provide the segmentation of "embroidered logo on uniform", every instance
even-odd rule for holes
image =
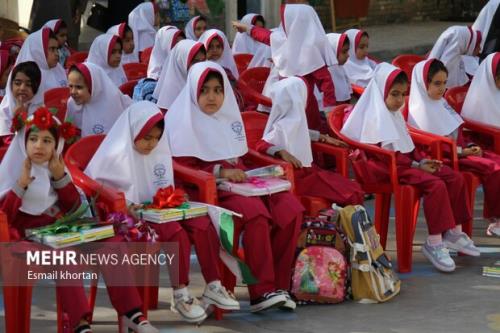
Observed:
[[[104,133],[104,126],[100,124],[95,124],[92,129],[92,132],[95,134],[100,134]]]
[[[243,125],[240,121],[236,121],[232,123],[231,126],[232,131],[236,134],[236,139],[242,141],[245,137],[245,136],[243,132]]]
[[[163,187],[169,185],[171,185],[170,182],[165,176],[167,172],[165,165],[160,163],[153,166],[153,174],[155,175],[156,179],[153,183],[158,187]]]

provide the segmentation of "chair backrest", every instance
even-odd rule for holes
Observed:
[[[406,74],[411,83],[412,71],[414,66],[419,62],[425,60],[425,57],[423,56],[411,54],[403,54],[396,57],[392,60],[392,64],[397,67],[401,68]]]
[[[80,51],[72,54],[66,59],[65,68],[69,69],[71,66],[75,64],[84,62],[87,58],[88,56],[88,52],[86,51]]]
[[[328,124],[329,126],[336,135],[341,136],[339,134],[343,126],[346,111],[347,111],[352,108],[352,105],[348,104],[342,104],[333,108],[331,112],[329,113],[328,118]]]
[[[243,71],[247,69],[249,64],[253,57],[253,55],[252,54],[244,53],[240,53],[242,54],[238,54],[234,55],[234,59],[239,73],[241,74]]]
[[[242,72],[239,78],[238,83],[242,82],[248,87],[259,93],[262,93],[265,83],[266,82],[270,72],[270,68],[264,67],[256,67],[250,68]]]
[[[51,108],[53,107],[58,109],[56,116],[61,122],[64,121],[67,109],[67,102],[70,96],[70,92],[69,88],[65,87],[58,87],[60,88],[55,88],[48,90],[44,93],[44,102],[45,106]]]
[[[75,168],[83,172],[83,171],[87,166],[96,151],[104,139],[106,135],[100,134],[98,135],[92,135],[82,138],[72,145],[71,145],[66,153],[65,158],[66,162],[69,163],[68,167]]]
[[[258,141],[262,140],[263,133],[268,119],[268,115],[260,112],[252,111],[247,111],[241,113],[244,124],[247,143],[249,148],[254,149]]]
[[[147,65],[149,64],[149,62],[153,47],[148,47],[141,52],[140,57],[140,62]]]
[[[455,111],[460,114],[469,88],[469,85],[465,86],[455,87],[448,90],[445,94],[445,98]]]
[[[128,63],[123,65],[123,68],[127,77],[129,81],[133,80],[137,80],[143,78],[147,76],[147,65],[143,63]]]
[[[139,80],[131,80],[121,85],[119,88],[122,93],[127,95],[132,98],[133,96],[133,92],[136,85]]]
[[[408,122],[409,110],[409,96],[406,96],[405,99],[405,103],[402,109],[401,108],[401,112],[406,122],[407,120]]]

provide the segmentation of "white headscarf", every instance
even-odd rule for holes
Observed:
[[[409,100],[409,115],[408,120],[409,124],[415,127],[438,135],[445,136],[452,134],[463,122],[461,118],[443,97],[439,100],[434,100],[429,97],[427,90],[427,83],[429,66],[436,59],[429,59],[417,63],[413,69],[412,76],[412,81]]]
[[[134,48],[132,52],[128,54],[124,52],[122,53],[121,64],[134,63],[136,63],[140,61],[137,49],[137,46],[134,46]],[[113,26],[108,29],[106,33],[116,35],[122,39],[122,42],[125,37],[125,29],[127,25],[125,22],[120,24],[116,25]],[[134,42],[135,44],[135,39]]]
[[[214,38],[218,38],[221,43],[223,47],[223,52],[221,56],[218,60],[212,60],[220,65],[224,68],[230,71],[234,78],[238,79],[239,75],[233,55],[230,46],[226,37],[224,33],[217,29],[211,29],[207,30],[200,36],[199,41],[204,44],[206,50],[208,51],[210,43]]]
[[[496,87],[495,80],[495,75],[496,69],[500,64],[500,52],[489,54],[482,62],[475,76],[472,81],[464,102],[461,114],[464,118],[480,122],[489,125],[495,126],[500,128],[500,90]]]
[[[57,194],[51,185],[50,179],[51,174],[48,168],[48,162],[41,165],[32,163],[31,170],[31,176],[35,178],[29,185],[22,198],[22,203],[20,210],[25,213],[33,215],[41,215],[50,208],[57,202],[58,198]],[[18,131],[9,147],[7,152],[0,165],[0,199],[4,197],[15,185],[20,176],[24,166],[24,162],[27,157],[26,146],[26,127]],[[57,143],[56,153],[61,155],[64,145],[64,139],[60,136]],[[60,125],[59,120],[55,117],[52,118]]]
[[[135,48],[137,52],[141,52],[145,49],[149,47],[153,46],[155,38],[156,30],[154,25],[155,21],[155,6],[153,2],[143,2],[133,9],[130,13],[128,17],[128,23],[131,28],[133,32],[134,38]]]
[[[128,81],[124,70],[121,63],[115,68],[109,65],[108,61],[112,53],[113,48],[117,42],[119,37],[115,35],[109,34],[102,34],[95,38],[90,48],[88,56],[85,61],[96,65],[103,69],[117,87],[120,86]]]
[[[348,78],[352,84],[355,84],[362,87],[366,87],[370,81],[374,74],[374,70],[376,66],[375,62],[367,57],[360,61],[356,56],[356,50],[359,45],[361,38],[363,35],[364,31],[356,29],[350,29],[345,32],[349,38],[350,44],[349,53],[349,57],[347,61],[343,66]]]
[[[285,6],[281,24],[284,29],[278,29],[271,34],[271,49],[273,61],[281,76],[286,77],[298,75],[299,76],[304,76],[324,66],[329,66],[335,63],[336,59],[326,37],[323,27],[313,7],[303,4],[294,4]]]
[[[488,36],[489,31],[492,23],[493,18],[500,5],[500,0],[489,0],[487,4],[483,7],[472,26],[473,30],[477,31],[481,31],[483,37],[481,41],[481,50],[484,46],[484,44]]]
[[[165,26],[158,30],[157,35],[156,33],[155,43],[152,50],[147,72],[147,77],[156,80],[158,80],[162,69],[162,65],[167,61],[170,53],[172,49],[175,45],[175,42],[179,35],[182,35],[182,31],[172,26]]]
[[[59,29],[61,24],[64,21],[61,19],[53,19],[46,22],[43,27],[47,27],[51,29],[54,33],[57,33]]]
[[[194,64],[189,72],[186,84],[166,115],[166,133],[168,134],[173,156],[189,156],[196,157],[202,160],[211,162],[236,158],[246,154],[248,150],[244,127],[238,105],[231,86],[224,70],[221,66],[213,62],[208,61]],[[224,88],[224,101],[219,111],[212,115],[208,115],[202,112],[198,104],[198,95],[204,79],[210,71],[217,71],[222,75]]]
[[[273,105],[264,131],[263,140],[276,146],[282,147],[295,157],[300,160],[303,166],[310,167],[313,159],[307,122],[305,111],[307,98],[307,87],[305,83],[301,78],[295,77],[291,77],[282,80],[274,84],[271,90],[271,97],[273,101]]]
[[[339,65],[337,61],[337,63],[328,67],[333,80],[335,88],[335,95],[337,101],[346,101],[351,99],[352,92],[352,88],[346,73],[343,65]],[[335,55],[338,57],[338,55],[341,51],[343,45],[346,38],[348,38],[346,34],[330,33],[326,35],[329,42]]]
[[[480,35],[477,31],[473,31],[470,27],[462,26],[451,26],[442,33],[434,45],[427,59],[435,58],[441,60],[445,65],[449,71],[447,87],[452,87],[461,86],[467,83],[469,79],[466,72],[464,63],[462,59],[462,55],[472,55]]]
[[[10,74],[6,85],[5,94],[0,104],[0,136],[12,134],[10,130],[12,124],[12,120],[17,104],[11,88],[12,80],[13,80],[12,75],[15,65]],[[30,101],[25,101],[25,106],[27,107],[28,115],[32,115],[34,111],[44,103],[43,98],[43,93],[41,89],[42,85],[42,82],[39,82],[39,87],[36,93]],[[41,79],[43,82],[43,73]],[[18,62],[16,66],[20,64]]]
[[[140,154],[134,147],[135,141],[142,136],[146,135],[157,122],[163,119],[163,115],[156,105],[148,101],[141,101],[133,104],[121,114],[92,158],[84,172],[98,182],[124,192],[127,200],[137,204],[152,200],[158,188],[162,188],[174,184],[172,163],[167,134],[164,131],[156,147],[148,155]]]
[[[108,133],[118,117],[132,103],[132,99],[128,95],[124,95],[114,84],[105,72],[99,67],[91,63],[85,63],[76,65],[83,73],[85,80],[91,91],[91,97],[90,101],[82,105],[77,105],[71,96],[68,100],[68,110],[67,115],[82,132],[82,137],[94,134],[104,134]]]
[[[168,58],[164,63],[157,84],[153,93],[153,97],[157,100],[157,104],[160,108],[169,109],[172,104],[186,83],[187,74],[189,65],[196,54],[203,47],[202,43],[191,40],[182,40],[174,46]]]
[[[248,68],[259,67],[271,67],[271,61],[270,63],[271,53],[271,48],[267,45],[263,43],[258,42],[251,37],[249,31],[241,33],[237,32],[233,41],[232,50],[233,54],[252,54],[253,56],[249,64],[248,63]],[[244,15],[241,22],[249,26],[253,26],[257,18],[262,17],[261,15],[252,13]]]
[[[343,127],[341,133],[354,140],[359,142],[371,144],[376,144],[380,143],[383,148],[404,153],[410,152],[415,148],[412,140],[408,132],[405,121],[400,111],[392,112],[388,109],[385,103],[385,98],[389,91],[394,78],[402,71],[391,64],[381,63],[375,69],[373,80],[371,80],[361,97],[355,106]]]
[[[192,18],[186,23],[184,31],[187,39],[188,39],[196,41],[199,39],[195,36],[195,27],[199,19],[205,19],[201,16],[196,16]]]

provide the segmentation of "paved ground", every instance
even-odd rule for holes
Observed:
[[[232,332],[261,332],[272,333],[289,332],[293,333],[314,332],[380,333],[384,332],[405,333],[438,332],[476,333],[487,332],[500,332],[500,279],[481,276],[482,266],[491,264],[500,258],[500,240],[484,237],[486,223],[479,217],[482,206],[482,193],[478,193],[474,227],[474,239],[484,252],[479,259],[467,257],[456,257],[457,271],[451,274],[438,273],[421,255],[419,249],[426,236],[425,222],[420,217],[414,242],[413,273],[401,275],[403,281],[401,293],[397,298],[385,304],[363,305],[349,301],[335,305],[300,306],[295,313],[286,313],[276,310],[260,315],[249,314],[248,296],[244,287],[237,287],[236,294],[242,305],[242,311],[227,314],[221,322],[210,318],[200,327],[184,324],[178,316],[169,311],[170,289],[161,288],[159,309],[150,312],[150,319],[164,332],[209,332],[213,333]],[[35,289],[32,306],[32,332],[47,333],[55,332],[55,295],[53,286],[39,286]],[[116,314],[110,307],[105,289],[100,288],[95,313],[94,332],[117,332]],[[193,262],[191,290],[194,295],[201,296],[204,286],[197,262]],[[395,257],[394,227],[392,222],[387,250],[391,256]],[[374,201],[368,201],[367,206],[372,209]],[[162,280],[166,278],[166,273],[162,271]],[[3,314],[0,307],[0,321]]]

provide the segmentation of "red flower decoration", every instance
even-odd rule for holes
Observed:
[[[41,107],[34,112],[33,117],[33,124],[40,130],[46,130],[52,127],[56,124],[53,118],[53,116],[49,109],[44,107]]]
[[[78,129],[70,122],[64,122],[59,128],[59,130],[60,136],[66,140],[67,140],[71,139],[77,135]]]
[[[12,134],[13,133],[20,130],[24,126],[27,121],[27,119],[28,115],[26,110],[23,110],[16,113],[12,120],[12,125],[10,130]]]
[[[183,204],[186,200],[186,193],[181,189],[174,189],[172,185],[167,187],[158,189],[153,199],[153,203],[150,208],[162,209],[165,208],[172,208],[177,207]]]

